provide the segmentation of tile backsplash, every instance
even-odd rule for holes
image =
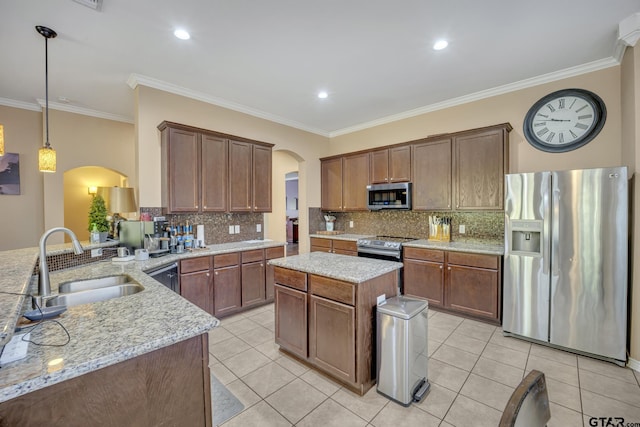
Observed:
[[[205,233],[205,244],[211,244],[228,243],[256,239],[262,239],[264,235],[264,218],[262,213],[210,213],[200,214],[196,213],[174,214],[170,214],[162,215],[162,209],[158,208],[140,207],[140,213],[148,212],[153,216],[165,216],[168,222],[175,225],[184,224],[188,221],[193,227],[194,235],[196,232],[196,225],[200,224],[204,225]],[[229,234],[229,226],[235,226],[239,226],[240,233],[236,234]],[[256,228],[256,224],[261,224],[261,231],[257,233]]]
[[[339,230],[351,234],[387,235],[428,239],[429,226],[428,219],[429,215],[442,217],[446,216],[451,218],[451,241],[479,241],[504,242],[504,211],[454,212],[427,212],[382,210],[374,212],[346,212],[342,213],[330,212],[336,219],[333,230]],[[320,208],[309,208],[309,234],[326,229],[323,213]],[[459,225],[465,225],[465,234],[459,234]],[[353,228],[349,227],[349,222],[353,220]]]

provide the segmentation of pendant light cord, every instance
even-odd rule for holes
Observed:
[[[45,111],[46,117],[46,140],[45,147],[50,149],[49,136],[49,124],[48,117],[49,113],[48,102],[48,37],[45,37],[45,97],[46,107]]]

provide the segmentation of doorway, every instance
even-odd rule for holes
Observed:
[[[287,255],[293,255],[298,254],[299,232],[299,188],[298,171],[287,172],[285,176],[285,203],[286,205]]]

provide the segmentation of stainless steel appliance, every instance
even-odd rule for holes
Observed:
[[[408,237],[382,236],[377,236],[374,238],[365,238],[357,240],[357,248],[358,256],[401,262],[402,256],[402,244],[417,239]]]
[[[369,210],[394,209],[411,209],[411,191],[412,187],[411,183],[406,182],[403,183],[367,185],[367,202]]]
[[[165,265],[146,272],[149,276],[155,279],[176,293],[180,294],[180,287],[178,269],[178,264],[175,262],[168,265]]]
[[[149,250],[149,254],[153,257],[163,255],[169,253],[169,238],[165,235],[167,222],[164,217],[155,217],[153,221],[123,221],[119,223],[119,238],[121,246],[124,246],[132,250],[144,248]]]
[[[514,174],[505,176],[505,240],[503,308],[503,329],[505,334],[521,336],[623,364],[626,360],[627,335],[628,203],[627,168],[621,167],[580,170]]]

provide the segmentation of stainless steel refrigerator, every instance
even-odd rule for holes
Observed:
[[[503,287],[503,329],[505,334],[524,337],[621,363],[627,359],[628,229],[628,180],[626,167],[514,174],[505,175],[505,247]]]

